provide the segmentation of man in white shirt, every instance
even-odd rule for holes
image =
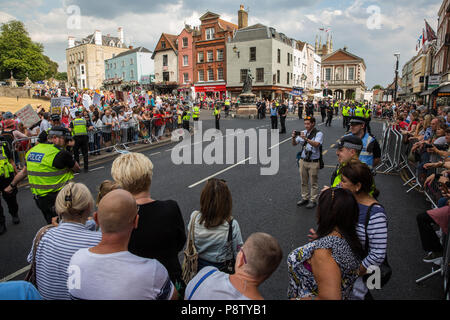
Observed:
[[[267,280],[278,267],[281,261],[283,255],[282,250],[275,238],[268,234],[264,233],[252,233],[240,250],[236,258],[235,269],[235,273],[231,275],[220,271],[214,267],[204,267],[188,284],[186,288],[185,295],[185,300],[260,300],[264,299],[260,293],[258,287],[266,280]]]
[[[99,203],[98,210],[94,215],[95,222],[99,225],[102,232],[102,240],[96,247],[81,249],[72,256],[69,266],[68,290],[73,299],[94,300],[178,300],[178,293],[170,279],[166,268],[155,259],[149,259],[136,256],[128,251],[128,245],[132,231],[138,226],[138,209],[134,197],[127,191],[120,189],[109,192]]]

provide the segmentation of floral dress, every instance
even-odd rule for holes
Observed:
[[[338,265],[341,271],[341,287],[342,299],[348,299],[352,291],[353,285],[358,277],[358,272],[361,261],[355,256],[346,240],[335,236],[327,236],[309,243],[292,251],[288,256],[287,262],[288,266],[289,279],[288,298],[300,298],[318,295],[318,287],[310,266],[307,262],[312,256],[316,249],[331,249],[333,258]]]

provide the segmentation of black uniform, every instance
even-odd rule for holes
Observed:
[[[287,106],[283,103],[280,107],[278,111],[280,116],[280,121],[281,129],[279,133],[282,134],[286,133],[286,127],[285,123],[287,114]]]
[[[334,112],[334,108],[331,104],[327,106],[327,120],[325,126],[331,126],[331,124],[333,117]]]
[[[322,122],[325,122],[326,114],[326,106],[324,102],[322,101],[320,101],[319,104],[320,111],[322,119]]]
[[[74,158],[77,163],[79,163],[79,156],[80,150],[83,155],[83,159],[84,171],[87,172],[88,170],[88,147],[89,139],[87,133],[86,135],[82,134],[84,135],[77,135],[73,136],[75,143],[73,148],[73,152]],[[92,125],[91,121],[86,119],[86,128],[91,127]],[[73,129],[73,122],[70,123],[70,128]]]
[[[300,102],[298,104],[298,113],[299,119],[302,119],[303,115],[303,104],[304,103]]]

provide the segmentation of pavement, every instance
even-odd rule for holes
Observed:
[[[300,197],[300,178],[295,159],[298,149],[290,143],[290,131],[304,129],[303,121],[291,114],[286,122],[288,134],[279,136],[279,142],[268,149],[279,148],[279,169],[277,174],[264,176],[260,172],[261,167],[268,167],[259,163],[253,164],[249,161],[239,162],[237,157],[233,164],[187,164],[175,165],[172,160],[172,154],[175,143],[169,142],[160,145],[144,146],[137,146],[141,152],[149,157],[155,166],[151,189],[152,198],[162,200],[172,199],[178,201],[186,226],[192,212],[199,208],[199,201],[204,181],[213,176],[226,180],[232,194],[233,202],[233,216],[238,221],[244,239],[254,232],[266,232],[274,236],[279,242],[283,250],[283,258],[277,270],[260,288],[265,299],[284,300],[287,296],[288,276],[286,260],[290,251],[308,242],[308,229],[316,227],[315,211],[297,207],[296,203]],[[415,191],[407,193],[398,174],[377,174],[376,183],[381,192],[379,200],[387,210],[389,224],[388,255],[393,272],[391,280],[384,288],[373,293],[374,299],[387,300],[435,300],[442,299],[443,286],[441,278],[437,276],[427,280],[420,285],[415,285],[415,280],[431,271],[431,265],[421,262],[426,252],[422,252],[415,216],[431,207],[423,195]],[[33,200],[30,191],[26,186],[19,189],[18,198],[22,223],[13,226],[10,215],[6,214],[8,232],[0,237],[0,279],[23,279],[28,265],[26,261],[35,233],[45,222]],[[318,127],[324,134],[324,154],[325,168],[319,172],[319,186],[329,185],[332,172],[336,165],[337,161],[333,146],[344,133],[341,117],[333,119],[332,127],[326,127],[318,121]],[[74,180],[86,184],[96,198],[97,188],[104,179],[111,179],[110,171],[113,159],[119,154],[114,154],[91,162],[89,173],[79,173]],[[248,128],[267,129],[270,134],[270,116],[263,120],[222,118],[220,125],[222,133],[227,133],[226,129]],[[201,116],[203,129],[214,128],[212,112],[203,110]],[[376,136],[381,136],[382,124],[373,120],[372,129]],[[209,141],[200,143],[204,151]],[[247,142],[245,158],[249,157],[249,148]],[[234,150],[236,156],[236,145]]]

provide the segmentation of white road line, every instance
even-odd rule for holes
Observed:
[[[29,265],[9,275],[2,279],[0,279],[0,283],[3,282],[5,282],[15,278],[16,277],[26,272],[30,269],[31,266]]]
[[[291,137],[289,138],[288,138],[275,145],[270,147],[269,150],[270,150],[278,146],[279,145],[280,145],[292,139],[292,137]]]
[[[244,163],[250,159],[252,158],[250,157],[247,158],[233,165],[218,172],[203,179],[189,186],[188,188],[192,188],[208,180],[209,179],[214,177],[231,169],[243,163]]]
[[[102,167],[95,168],[88,171],[90,172],[102,169],[104,169],[103,165]]]
[[[155,154],[159,154],[162,152],[158,152],[150,154],[150,156],[157,155]],[[168,151],[167,149],[166,151]]]

